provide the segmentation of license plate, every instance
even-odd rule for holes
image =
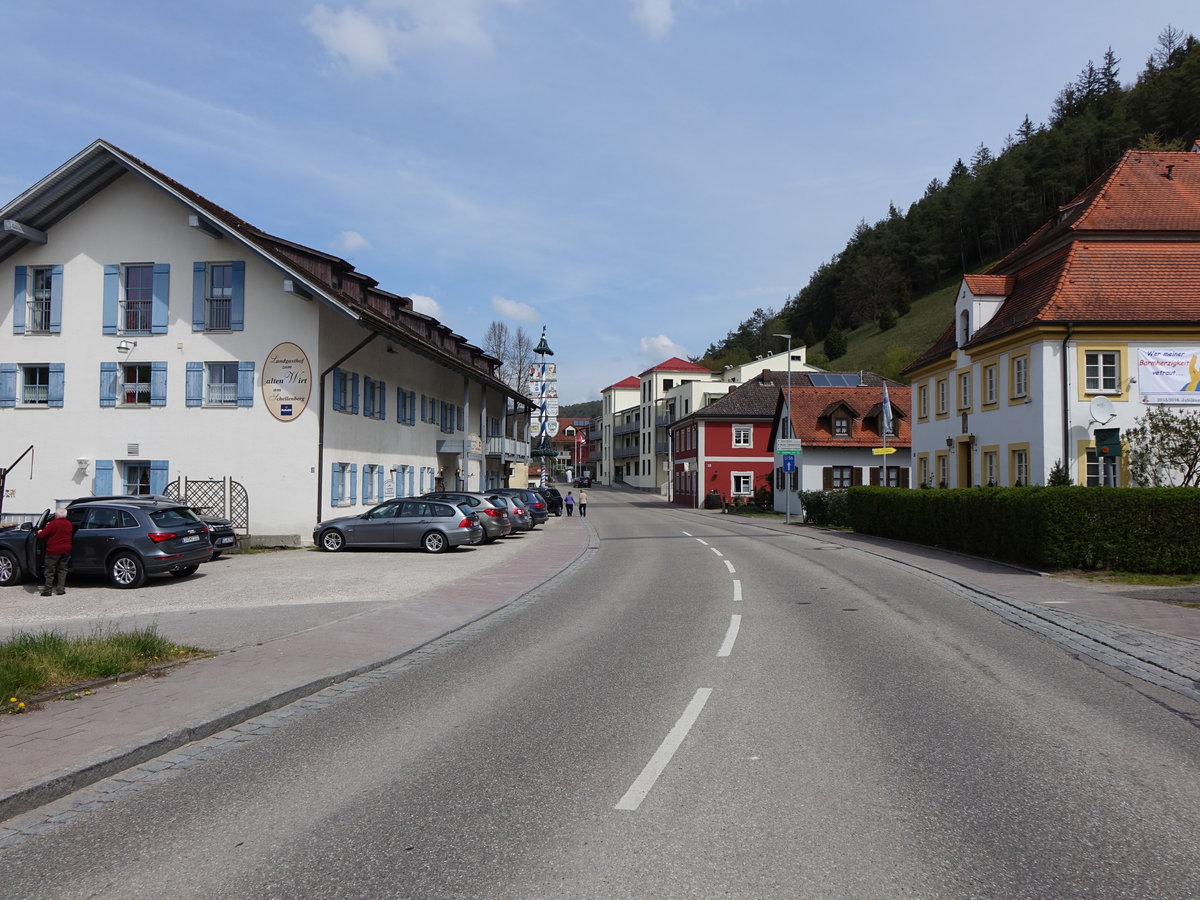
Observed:
[[[197,535],[193,535],[189,536],[186,536],[181,539],[183,543],[195,542],[200,540],[200,537]]]
[[[236,541],[232,538],[221,538],[217,541],[218,546],[224,546],[233,545]]]

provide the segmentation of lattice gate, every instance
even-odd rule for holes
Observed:
[[[220,516],[229,519],[234,529],[244,534],[249,534],[249,511],[248,494],[244,486],[230,478],[215,480],[190,480],[182,478],[168,484],[165,495],[174,499],[183,499],[191,506],[211,515]]]

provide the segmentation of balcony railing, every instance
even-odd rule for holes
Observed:
[[[614,447],[612,455],[614,459],[621,459],[637,457],[639,454],[639,449],[635,446],[629,447]]]
[[[529,459],[531,445],[528,440],[518,440],[501,436],[488,436],[485,440],[485,452],[487,456],[497,457]]]
[[[638,432],[640,426],[640,422],[634,421],[636,422],[627,423],[613,426],[612,434],[615,436]]]

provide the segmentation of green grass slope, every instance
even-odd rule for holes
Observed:
[[[846,354],[830,362],[830,368],[839,371],[867,370],[901,381],[900,372],[907,364],[934,342],[953,318],[954,301],[961,279],[913,301],[909,313],[898,318],[894,328],[882,332],[874,321],[848,333],[848,348]],[[824,343],[820,342],[809,350],[824,353]]]

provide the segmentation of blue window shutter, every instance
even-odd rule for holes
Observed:
[[[193,265],[192,329],[195,332],[205,331],[206,317],[205,302],[207,271],[207,263],[197,261]]]
[[[396,390],[396,423],[403,423],[403,415],[404,405],[403,401],[404,393],[403,389],[398,387]]]
[[[150,492],[153,494],[163,494],[167,486],[169,475],[169,460],[151,460],[150,465]]]
[[[238,361],[238,396],[237,401],[239,407],[253,407],[255,361]]]
[[[101,460],[99,459],[94,462],[95,469],[94,482],[94,493],[97,495],[110,495],[114,492],[112,490],[114,465],[113,460]]]
[[[379,381],[377,384],[377,401],[378,407],[376,410],[376,418],[383,420],[386,418],[386,398],[387,394],[385,382]]]
[[[344,391],[345,374],[340,368],[335,368],[333,372],[333,387],[332,408],[336,411],[340,411],[344,409],[344,405],[342,399]]]
[[[359,377],[358,373],[351,373],[351,405],[350,412],[357,415],[359,411]]]
[[[364,465],[362,475],[362,495],[364,504],[371,495],[372,467],[369,465]]]
[[[349,500],[352,505],[357,503],[357,472],[358,468],[357,464],[351,464],[349,477],[350,495]]]
[[[116,362],[100,362],[100,407],[115,407],[118,387],[118,367]],[[111,494],[111,489],[105,492]]]
[[[204,367],[204,362],[188,361],[186,365],[185,387],[186,393],[186,407],[198,407],[203,405]]]
[[[106,334],[117,334],[118,306],[120,283],[120,266],[114,264],[104,265],[103,306],[102,332]]]
[[[65,363],[50,363],[49,368],[48,401],[48,406],[54,408],[61,408],[64,404],[65,374]]]
[[[428,421],[427,402],[427,397],[423,393],[421,396],[421,421],[424,422]]]
[[[18,367],[16,363],[0,363],[0,408],[15,407],[16,403],[16,388]]]
[[[369,417],[373,417],[374,413],[373,392],[374,381],[369,377],[364,375],[363,382],[364,393],[363,398],[363,414]]]
[[[151,362],[151,397],[150,406],[155,407],[166,407],[167,381],[167,363],[163,361]]]
[[[410,425],[416,425],[416,392],[410,392],[410,407],[408,419]]]
[[[167,333],[169,306],[169,283],[170,265],[165,263],[158,263],[153,266],[152,310],[152,321],[151,334],[163,334]]]
[[[27,291],[27,266],[15,266],[14,271],[14,283],[13,306],[14,313],[13,334],[25,334]]]
[[[331,468],[330,497],[331,506],[335,506],[339,504],[341,500],[341,482],[342,464],[338,463],[333,463]]]
[[[233,261],[232,266],[231,317],[231,329],[237,331],[244,330],[245,290],[245,261]]]
[[[62,265],[51,266],[51,297],[49,331],[53,333],[61,333],[62,319],[63,279],[63,269]]]
[[[376,497],[377,501],[383,501],[384,481],[384,474],[383,465],[375,466],[376,472]]]

